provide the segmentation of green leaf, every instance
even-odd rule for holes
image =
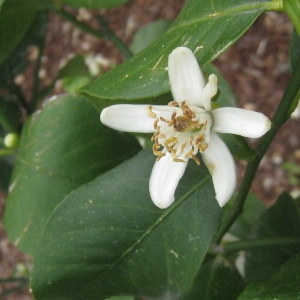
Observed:
[[[28,47],[32,45],[36,46],[41,49],[45,38],[47,27],[47,12],[43,11],[39,11],[36,15],[34,20],[18,45],[12,52],[8,58],[0,65],[0,83],[2,82],[8,85],[15,79],[15,76],[22,72],[28,65],[30,63],[27,57],[28,55]]]
[[[283,0],[283,7],[287,15],[288,15],[296,29],[299,35],[300,33],[300,0]]]
[[[300,277],[300,253],[298,253],[283,265],[279,272],[274,275],[271,279],[264,283],[250,285],[240,296],[237,300],[272,300],[276,299],[293,300],[300,299],[300,283],[299,285]]]
[[[9,236],[18,247],[25,252],[33,255],[43,230],[46,221],[53,210],[63,199],[68,194],[74,189],[113,167],[137,153],[141,149],[135,138],[112,130],[101,124],[99,120],[99,115],[91,105],[82,97],[63,95],[47,102],[41,111],[37,112],[25,123],[15,169],[11,183],[4,218],[4,223]]]
[[[93,9],[109,8],[113,7],[120,6],[125,3],[129,1],[130,0],[63,0],[59,1],[61,2],[76,8],[81,8],[81,7]]]
[[[69,93],[73,93],[76,92],[82,87],[87,84],[91,81],[91,76],[89,72],[88,68],[85,62],[84,56],[78,54],[70,59],[60,70],[55,80],[62,79],[63,86],[65,91]]]
[[[0,45],[1,43],[0,52],[0,64],[9,57],[12,52],[17,46],[21,41],[27,32],[34,20],[37,12],[45,7],[46,3],[46,0],[30,0],[26,1],[20,0],[10,0],[4,2],[1,7],[0,14]]]
[[[82,87],[91,81],[91,78],[86,76],[72,76],[64,78],[63,79],[62,81],[64,90],[69,93],[74,93],[76,92]]]
[[[278,199],[276,203],[262,214],[256,228],[252,231],[251,238],[256,239],[273,238],[274,240],[282,238],[300,238],[300,223],[296,205],[293,199],[287,193],[283,193]],[[291,256],[300,251],[299,246],[287,246],[282,246],[258,248],[250,250],[246,252],[246,265],[245,263],[246,278],[247,282],[253,283],[269,279]]]
[[[158,299],[181,299],[191,286],[219,224],[221,216],[221,209],[217,203],[210,176],[203,165],[199,166],[190,161],[186,171],[176,190],[174,204],[166,210],[159,209],[151,201],[148,188],[151,170],[155,159],[151,151],[145,150],[134,157],[71,193],[55,210],[48,221],[34,263],[31,283],[35,299],[65,299],[105,299],[111,296],[123,295],[142,296]]]
[[[130,48],[132,52],[136,54],[157,40],[160,36],[166,32],[172,23],[172,21],[168,20],[157,20],[155,21],[147,24],[139,29],[135,35]]]
[[[5,0],[0,0],[0,11],[1,9],[3,4]]]
[[[236,299],[239,294],[243,291],[246,285],[244,281],[238,272],[226,259],[221,256],[215,256],[217,257],[210,258],[202,265],[199,273],[197,276],[192,289],[189,294],[184,300],[229,300]]]
[[[195,51],[195,55],[201,66],[203,66],[217,57],[232,45],[247,29],[262,12],[267,9],[272,9],[279,4],[272,1],[244,0],[227,1],[195,0],[188,0],[177,19],[166,33],[153,44],[141,52],[131,59],[81,89],[82,93],[90,97],[90,101],[95,105],[98,110],[101,110],[106,103],[99,99],[109,99],[116,103],[121,100],[136,100],[155,97],[169,91],[169,84],[167,72],[167,58],[174,48],[181,46],[185,46]]]
[[[90,76],[87,65],[85,64],[85,60],[83,55],[78,54],[73,57],[67,61],[67,62],[60,70],[57,76],[57,79],[61,79],[66,77],[81,76]]]
[[[247,239],[250,237],[253,230],[257,225],[262,214],[265,210],[265,207],[262,201],[253,194],[249,194],[243,208],[243,212],[231,227],[229,232],[240,239]],[[230,212],[232,205],[233,201],[230,201],[226,206],[223,218],[225,218],[225,214]]]

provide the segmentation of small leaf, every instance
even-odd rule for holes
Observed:
[[[300,253],[298,253],[285,263],[277,273],[268,281],[263,283],[250,285],[238,298],[238,300],[272,300],[276,299],[293,300],[299,299],[300,293]]]
[[[63,0],[59,1],[61,2],[76,8],[81,8],[81,7],[93,9],[109,8],[119,6],[129,1],[130,0]]]
[[[99,120],[99,115],[95,110],[83,97],[62,95],[46,103],[42,110],[37,112],[25,123],[16,164],[10,186],[4,218],[4,223],[9,236],[20,249],[27,253],[33,255],[47,219],[57,204],[61,202],[66,195],[76,188],[115,166],[124,160],[130,158],[141,149],[135,138],[112,130],[101,124]]]
[[[90,74],[88,70],[86,63],[85,65],[85,60],[83,55],[78,54],[73,57],[67,61],[67,62],[60,70],[57,76],[57,79],[61,79],[66,77],[81,76],[87,76],[87,78]]]
[[[78,91],[83,86],[91,81],[91,78],[86,76],[72,76],[64,78],[63,79],[62,81],[64,90],[69,93],[74,93]]]
[[[287,193],[283,193],[278,199],[275,204],[262,214],[256,228],[255,227],[250,237],[255,239],[263,238],[300,238],[300,224],[299,217],[294,200]],[[245,267],[246,275],[246,279],[249,283],[262,281],[270,278],[289,258],[300,250],[298,246],[288,246],[283,246],[260,248],[246,251],[246,262]]]
[[[158,209],[151,201],[148,188],[151,170],[155,159],[151,151],[144,150],[136,156],[79,188],[66,197],[53,213],[46,226],[34,263],[31,283],[35,299],[65,299],[105,299],[111,296],[124,295],[143,296],[158,299],[180,299],[188,291],[205,256],[212,239],[219,225],[221,210],[217,203],[209,174],[204,166],[197,166],[194,162],[190,162],[184,175],[177,188],[175,204],[165,210]]]

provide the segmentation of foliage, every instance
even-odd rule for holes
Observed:
[[[33,257],[33,267],[29,274],[32,293],[35,299],[101,299],[122,300],[145,299],[207,299],[300,299],[299,281],[300,223],[299,199],[294,199],[286,192],[278,196],[277,202],[267,210],[257,196],[248,193],[259,164],[279,129],[287,121],[299,102],[300,73],[299,22],[300,0],[234,0],[187,0],[178,17],[173,21],[161,20],[148,24],[137,32],[131,45],[125,45],[101,16],[101,9],[124,5],[129,0],[0,0],[0,188],[7,196],[3,222],[8,235],[18,248]],[[236,161],[243,159],[248,164],[240,188],[224,208],[218,206],[211,176],[202,161],[199,167],[191,160],[176,190],[174,204],[162,211],[151,202],[148,185],[155,158],[149,146],[149,134],[134,135],[111,129],[99,122],[99,114],[105,107],[115,104],[166,104],[172,100],[168,75],[168,56],[176,47],[185,46],[193,51],[206,79],[212,72],[219,77],[219,91],[213,99],[213,108],[237,106],[234,93],[220,73],[211,63],[223,53],[249,29],[258,16],[264,12],[285,10],[295,27],[291,40],[290,54],[292,75],[283,97],[272,120],[272,127],[255,148],[251,148],[244,138],[234,135],[221,135]],[[94,78],[86,57],[77,53],[61,68],[48,85],[42,87],[39,76],[44,50],[49,11],[62,17],[87,34],[111,41],[127,60]],[[70,12],[83,7],[97,10],[98,28],[79,20]],[[24,94],[16,79],[30,65],[33,71],[33,84],[29,94]],[[298,166],[290,163],[284,165],[294,177],[291,182],[297,184]],[[62,82],[65,94],[51,96],[58,80]],[[29,48],[37,50],[33,65],[27,54]],[[19,288],[29,281],[21,277]],[[4,278],[0,282],[8,282],[14,279]],[[10,292],[5,290],[0,296]]]

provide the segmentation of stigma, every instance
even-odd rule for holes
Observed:
[[[158,162],[168,151],[172,156],[174,162],[187,162],[191,157],[199,166],[200,162],[196,156],[198,152],[203,153],[208,146],[209,141],[210,129],[212,125],[212,117],[210,113],[185,101],[180,103],[173,101],[169,102],[168,106],[173,108],[170,119],[168,119],[160,115],[158,111],[153,110],[152,106],[148,106],[146,109],[146,114],[155,120],[153,124],[155,131],[151,139],[154,143],[152,148],[155,156],[156,154]]]

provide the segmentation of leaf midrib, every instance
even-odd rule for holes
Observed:
[[[161,224],[163,220],[164,220],[193,193],[202,186],[203,186],[208,182],[211,177],[212,176],[208,175],[203,178],[203,179],[187,192],[179,199],[176,200],[174,204],[172,204],[171,208],[167,210],[164,214],[160,215],[156,221],[150,226],[148,230],[146,230],[144,234],[142,234],[140,238],[129,248],[122,253],[120,257],[116,259],[114,263],[110,264],[112,265],[104,271],[91,282],[88,283],[88,285],[91,285],[96,281],[103,276],[112,269],[129,254],[147,237],[151,234],[153,230]]]

